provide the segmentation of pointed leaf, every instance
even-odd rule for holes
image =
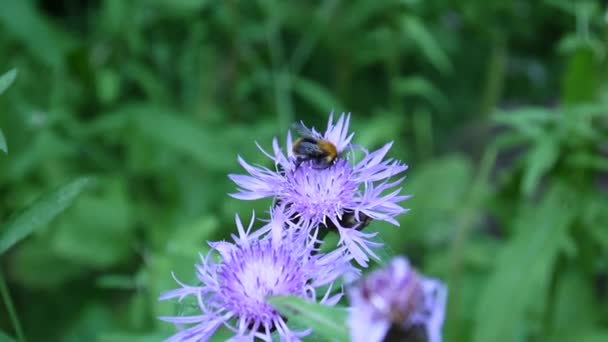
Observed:
[[[5,137],[1,129],[0,130],[0,150],[4,152],[4,153],[8,153],[8,149]]]
[[[0,76],[0,94],[2,94],[14,81],[17,75],[17,71],[16,69],[12,69]]]
[[[347,312],[345,308],[331,307],[316,303],[312,303],[300,298],[294,297],[275,297],[267,299],[274,307],[292,323],[310,328],[319,336],[332,341],[349,341],[349,333],[346,324]]]
[[[522,135],[530,138],[537,139],[543,137],[546,133],[543,125],[551,121],[554,117],[553,113],[545,108],[535,107],[526,107],[513,111],[499,112],[493,116],[493,120],[500,125],[506,125],[514,129]]]
[[[402,19],[402,28],[407,38],[412,40],[420,49],[422,53],[426,56],[431,64],[438,70],[445,73],[452,71],[452,65],[447,55],[433,35],[426,27],[419,17],[407,15]]]
[[[526,206],[526,210],[519,216],[515,226],[516,235],[498,255],[494,269],[481,292],[477,310],[475,329],[473,336],[473,342],[498,341],[513,341],[526,332],[528,314],[535,309],[537,314],[542,315],[538,310],[547,298],[554,263],[566,237],[574,216],[572,195],[573,191],[565,186],[555,186],[548,191],[544,200],[539,207],[533,208]]]
[[[0,256],[18,242],[32,233],[37,229],[44,227],[54,219],[59,214],[72,205],[77,196],[91,184],[92,180],[86,176],[75,180],[41,197],[22,212],[13,218],[4,226],[0,235]]]
[[[58,66],[62,61],[64,54],[73,42],[67,30],[62,30],[48,17],[39,8],[35,2],[27,1],[3,1],[0,13],[0,24],[3,29],[3,34],[18,42],[22,49],[22,54],[27,54],[28,58],[34,58],[35,61],[43,63],[48,66]]]
[[[599,92],[601,79],[597,70],[601,68],[594,52],[589,46],[580,47],[570,58],[566,70],[563,74],[561,82],[561,99],[564,104],[591,103],[595,101]]]
[[[556,163],[559,156],[559,149],[558,142],[553,139],[549,136],[548,136],[541,139],[538,143],[527,155],[528,160],[522,183],[522,192],[528,196],[532,195],[539,183],[541,179],[554,165]]]
[[[408,77],[399,78],[393,81],[391,85],[397,94],[404,95],[417,96],[423,98],[440,110],[446,108],[448,104],[448,101],[445,95],[431,82],[427,79],[419,76],[412,76]]]

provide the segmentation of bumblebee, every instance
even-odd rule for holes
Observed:
[[[350,210],[345,210],[342,214],[342,216],[339,221],[340,226],[343,228],[350,228],[355,229],[360,231],[367,227],[371,223],[373,219],[367,215],[361,212],[358,213],[358,218],[356,217],[354,212]],[[329,219],[325,227],[331,230],[337,230],[337,226]]]
[[[296,157],[296,168],[299,167],[302,162],[308,161],[312,161],[312,167],[316,169],[324,169],[333,165],[338,157],[338,152],[336,147],[332,142],[316,137],[314,133],[300,122],[294,123],[292,127],[296,130],[301,137],[295,141],[293,148],[293,152]]]

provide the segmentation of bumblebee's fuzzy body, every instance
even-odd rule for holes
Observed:
[[[297,123],[293,126],[301,136],[293,145],[293,152],[296,157],[296,167],[299,167],[302,162],[309,161],[313,161],[313,168],[320,169],[324,169],[334,164],[334,163],[338,157],[338,152],[336,146],[332,142],[315,137],[315,134],[312,132],[301,123]]]

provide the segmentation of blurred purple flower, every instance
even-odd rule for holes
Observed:
[[[334,281],[351,267],[343,256],[343,251],[338,251],[323,255],[310,253],[315,249],[315,242],[301,236],[278,232],[290,232],[281,228],[284,223],[273,217],[267,226],[251,234],[254,218],[246,231],[237,216],[238,236],[233,235],[234,243],[224,242],[210,243],[211,250],[206,257],[201,256],[201,264],[196,265],[196,274],[201,285],[189,286],[174,278],[181,287],[163,294],[159,300],[165,300],[177,298],[180,302],[188,296],[194,296],[198,304],[196,310],[198,314],[190,316],[160,317],[161,320],[174,324],[182,330],[167,340],[175,342],[196,341],[207,341],[223,325],[234,332],[233,341],[252,341],[256,338],[266,341],[272,341],[271,335],[275,330],[282,341],[298,341],[300,337],[308,335],[310,331],[293,331],[286,325],[286,321],[266,301],[267,296],[297,296],[312,301],[317,301],[317,287],[329,285],[319,302],[328,305],[334,305],[342,298],[342,293],[330,296]],[[213,256],[214,252],[220,255],[222,261],[216,262]]]
[[[416,341],[441,342],[441,330],[443,325],[447,295],[447,287],[439,281],[421,276],[411,267],[407,259],[402,257],[396,257],[385,268],[375,271],[364,278],[356,285],[349,289],[348,293],[351,305],[349,323],[351,330],[351,337],[353,342],[377,342],[384,341],[387,336],[398,337],[401,341],[406,335],[411,340]]]
[[[398,204],[411,196],[402,196],[398,187],[406,177],[391,181],[391,177],[401,174],[408,169],[406,165],[392,159],[384,159],[393,143],[387,144],[378,150],[370,152],[361,147],[355,147],[366,154],[361,161],[355,163],[346,158],[345,152],[355,148],[351,143],[354,134],[348,135],[350,116],[342,114],[335,124],[330,116],[326,132],[322,135],[312,128],[313,134],[332,143],[336,146],[340,157],[328,168],[320,169],[310,162],[305,162],[296,168],[291,132],[287,133],[287,155],[283,153],[276,138],[273,141],[273,156],[258,146],[263,153],[275,162],[275,170],[249,164],[240,157],[239,162],[249,175],[232,175],[228,176],[239,186],[238,192],[230,196],[243,200],[253,200],[271,197],[284,206],[287,216],[296,221],[304,229],[316,229],[320,226],[334,228],[338,231],[340,238],[339,244],[347,247],[349,256],[365,267],[369,259],[368,255],[378,258],[370,248],[380,248],[381,244],[370,240],[377,234],[361,232],[370,220],[380,220],[399,226],[394,217],[407,211]]]

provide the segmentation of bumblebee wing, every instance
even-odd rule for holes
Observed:
[[[296,154],[315,157],[324,155],[325,153],[317,144],[307,141],[302,141],[295,146],[294,147],[294,151]]]
[[[300,121],[293,124],[292,127],[299,135],[306,138],[317,139],[312,131],[308,128]]]

